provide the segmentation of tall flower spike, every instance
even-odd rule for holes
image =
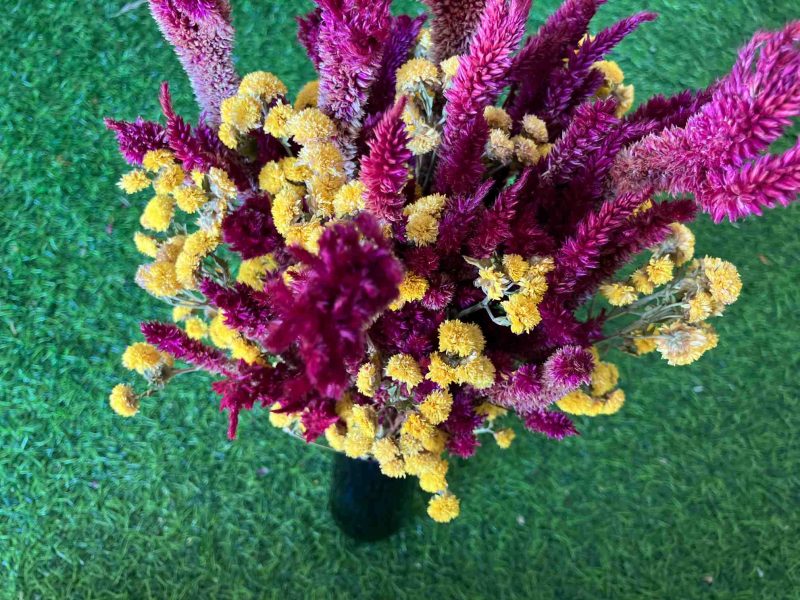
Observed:
[[[228,373],[232,371],[232,365],[222,352],[191,338],[176,325],[156,322],[144,322],[140,326],[146,340],[163,352],[167,353],[176,358],[213,373]]]
[[[151,151],[168,148],[166,133],[164,127],[157,123],[143,120],[140,116],[133,122],[120,121],[107,118],[103,121],[107,128],[115,133],[119,147],[120,152],[128,163],[141,166],[144,155]]]
[[[414,156],[408,147],[409,137],[401,117],[405,104],[405,98],[401,98],[390,111],[386,113],[376,127],[374,135],[369,143],[369,154],[362,159],[361,179],[365,186],[365,205],[369,211],[381,218],[390,221],[399,221],[402,217],[402,211],[405,200],[403,190],[408,181],[409,163]]]
[[[174,48],[189,78],[200,108],[202,118],[213,126],[218,126],[220,119],[219,111],[222,100],[235,94],[240,83],[233,64],[232,51],[234,32],[231,22],[231,8],[228,0],[149,0],[150,9],[164,36]]]
[[[495,102],[503,88],[507,85],[509,69],[515,52],[524,33],[525,24],[530,7],[530,0],[489,0],[470,44],[469,51],[461,60],[459,68],[450,88],[444,93],[447,101],[445,108],[447,119],[445,124],[439,165],[436,177],[437,190],[444,193],[465,193],[475,188],[480,171],[476,174],[464,169],[463,161],[474,161],[481,156],[488,137],[488,129],[483,118],[484,109]]]
[[[787,128],[793,117],[800,115],[800,21],[795,21],[780,32],[759,32],[742,51],[731,73],[716,86],[711,100],[681,128],[673,127],[659,134],[647,137],[620,156],[613,172],[617,187],[623,191],[653,184],[658,191],[668,191],[673,194],[693,193],[701,207],[717,222],[727,218],[732,220],[752,214],[760,214],[762,208],[792,202],[800,191],[800,165],[797,147],[780,156],[762,154]]]
[[[431,33],[433,44],[433,53],[432,60],[437,63],[452,56],[464,54],[469,46],[470,39],[481,18],[487,0],[422,0],[428,6],[433,17],[431,25]]]

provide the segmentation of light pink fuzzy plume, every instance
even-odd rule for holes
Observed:
[[[659,134],[647,137],[619,157],[613,173],[617,187],[623,192],[651,185],[658,190],[678,194],[691,193],[705,212],[718,222],[726,218],[732,220],[752,214],[760,215],[763,207],[769,208],[794,201],[800,191],[800,143],[783,155],[764,153],[800,113],[800,21],[794,21],[780,32],[761,32],[743,49],[731,73],[718,84],[709,103],[682,128],[672,127]]]
[[[464,161],[473,162],[471,156],[465,156],[465,149],[476,150],[479,157],[489,131],[482,123],[484,107],[494,103],[508,82],[509,70],[525,29],[525,25],[531,4],[530,0],[489,0],[470,44],[468,53],[462,57],[459,68],[450,88],[444,93],[447,101],[445,108],[447,119],[445,125],[436,185],[439,190],[446,193],[463,193],[475,189],[481,173],[465,172]]]
[[[432,17],[431,33],[433,44],[433,59],[438,62],[454,55],[460,55],[465,53],[469,45],[470,39],[478,24],[482,13],[486,4],[486,0],[422,0],[429,7]]]
[[[201,109],[201,116],[210,126],[217,127],[220,121],[220,103],[226,98],[236,93],[239,82],[232,59],[234,32],[231,22],[231,9],[228,0],[149,0],[150,9],[164,36],[174,48],[189,78],[198,103]]]
[[[409,165],[413,155],[408,148],[409,138],[401,117],[405,104],[404,96],[387,112],[375,127],[374,134],[369,143],[369,153],[362,160],[361,179],[365,187],[365,203],[368,210],[379,217],[388,221],[399,221],[402,217],[402,212],[405,200],[403,190],[408,181]]]

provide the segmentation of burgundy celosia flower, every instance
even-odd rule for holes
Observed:
[[[413,156],[407,146],[409,138],[401,117],[405,104],[405,99],[401,99],[383,117],[375,128],[373,136],[369,143],[369,154],[362,159],[361,180],[365,186],[365,204],[368,210],[379,217],[391,221],[399,221],[402,217],[402,210],[406,199],[403,190],[408,181],[409,163]]]
[[[485,418],[475,412],[476,403],[478,403],[477,393],[469,388],[462,387],[453,392],[453,403],[450,414],[443,427],[450,435],[447,446],[448,450],[453,454],[464,458],[468,458],[473,455],[480,444],[474,431]]]
[[[320,60],[319,53],[318,40],[320,28],[322,23],[321,9],[317,8],[303,17],[297,17],[298,29],[298,39],[305,48],[309,58],[317,69],[319,66]]]
[[[250,365],[240,362],[237,372],[229,375],[226,379],[212,383],[212,388],[221,396],[220,409],[228,412],[229,421],[228,436],[232,441],[236,437],[239,419],[239,413],[243,410],[252,410],[256,403],[265,408],[270,406],[280,398],[280,383],[278,379],[276,370],[271,367],[256,364]]]
[[[244,260],[266,255],[284,244],[275,229],[270,212],[270,200],[265,194],[258,194],[250,197],[239,207],[225,217],[222,226],[222,234],[224,242],[229,245],[232,250],[239,253]]]
[[[526,416],[524,421],[526,428],[532,431],[541,433],[553,439],[559,440],[571,436],[580,435],[571,420],[565,414],[553,411],[542,410],[533,412]]]
[[[176,325],[157,322],[142,322],[140,328],[147,342],[155,346],[160,350],[174,357],[213,373],[222,374],[228,374],[234,372],[234,366],[222,352],[191,338]]]
[[[244,284],[238,282],[231,287],[225,287],[216,283],[209,279],[204,279],[200,284],[200,291],[218,308],[224,311],[224,322],[227,326],[244,334],[249,338],[260,342],[265,338],[271,317],[269,302],[269,296],[263,292],[259,292]]]
[[[212,125],[217,125],[220,120],[220,104],[222,100],[236,93],[239,82],[233,63],[232,52],[234,33],[230,18],[230,6],[228,0],[149,0],[151,11],[164,36],[174,48],[190,80],[204,119]]]
[[[526,187],[530,171],[526,169],[513,184],[503,189],[498,196],[491,208],[482,208],[477,219],[473,235],[469,240],[467,244],[470,256],[477,258],[487,258],[514,235],[511,228],[517,214],[517,207],[521,200],[520,194]]]
[[[129,164],[141,166],[144,155],[148,152],[153,150],[164,149],[168,147],[166,132],[163,126],[157,123],[145,121],[140,117],[133,122],[120,121],[107,118],[103,120],[107,128],[115,133],[118,143],[120,152]]]
[[[800,112],[800,22],[793,22],[780,32],[757,34],[743,50],[731,73],[716,86],[711,100],[681,128],[674,127],[646,138],[623,155],[617,164],[615,178],[620,189],[636,189],[649,184],[673,194],[693,193],[702,208],[717,222],[727,217],[732,220],[751,214],[760,214],[762,208],[793,202],[800,191],[800,145],[781,156],[762,155]]]
[[[436,177],[437,190],[446,193],[464,193],[474,189],[476,182],[474,168],[465,168],[465,163],[473,165],[476,158],[482,155],[488,133],[483,116],[484,109],[495,101],[508,82],[508,72],[515,52],[524,32],[525,23],[530,7],[530,0],[489,0],[470,44],[468,53],[461,58],[458,71],[450,87],[445,93],[447,118],[444,128],[442,146],[439,153],[440,161]]]
[[[365,214],[352,223],[343,223],[327,228],[320,239],[318,257],[296,247],[290,251],[306,266],[296,281],[288,286],[280,279],[273,280],[267,286],[276,319],[270,324],[268,347],[275,352],[283,352],[296,344],[309,380],[322,395],[338,398],[349,383],[347,367],[362,360],[365,346],[365,330],[377,315],[381,313],[396,296],[403,277],[402,267],[393,256],[375,220]]]
[[[574,389],[581,385],[589,383],[595,365],[593,355],[583,348],[576,346],[565,346],[557,350],[547,361],[544,366],[545,377],[562,388]]]
[[[439,62],[455,55],[462,55],[467,51],[470,40],[478,24],[486,6],[486,0],[422,0],[430,9],[432,15],[431,34],[433,45],[433,60]]]

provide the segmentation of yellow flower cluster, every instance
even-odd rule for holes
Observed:
[[[261,349],[254,343],[245,338],[243,335],[227,326],[224,321],[224,313],[220,310],[210,321],[207,332],[213,344],[217,347],[224,350],[230,350],[232,359],[239,359],[243,360],[249,364],[266,364],[262,355]]]
[[[482,354],[486,342],[479,326],[456,320],[442,322],[439,328],[439,352],[431,353],[426,378],[444,388],[452,383],[467,384],[477,389],[486,389],[494,384],[496,373],[495,367],[489,358]]]
[[[439,221],[447,200],[446,196],[439,194],[433,194],[418,199],[404,209],[404,214],[407,218],[406,235],[409,241],[418,246],[426,246],[434,243],[438,237],[439,229]]]
[[[527,260],[518,255],[505,255],[502,260],[503,269],[505,274],[518,289],[515,293],[508,294],[508,299],[500,304],[504,310],[512,332],[516,334],[522,334],[530,331],[542,321],[538,308],[548,288],[546,278],[546,274],[554,269],[554,262],[550,257]]]
[[[435,150],[441,142],[440,124],[436,122],[433,113],[433,107],[437,97],[449,77],[427,57],[418,55],[401,66],[397,72],[396,90],[398,96],[405,96],[406,103],[402,116],[410,140],[408,147],[414,155],[422,156]]]
[[[236,95],[226,99],[221,104],[221,124],[219,130],[219,138],[224,144],[232,149],[237,149],[240,143],[245,140],[251,131],[261,126],[264,120],[267,109],[274,101],[286,95],[287,91],[286,87],[275,75],[265,72],[253,72],[243,78]]]
[[[613,96],[617,102],[617,107],[616,116],[620,118],[628,112],[633,105],[635,94],[634,86],[624,84],[624,74],[618,63],[611,61],[597,61],[592,67],[602,73],[605,79],[604,85],[597,91],[596,96],[601,99],[606,99]]]
[[[658,333],[655,339],[656,348],[662,356],[671,366],[679,366],[691,364],[697,360],[706,352],[716,347],[718,343],[718,336],[711,326],[705,322],[695,326],[678,321],[669,325],[665,325],[658,329]]]
[[[595,359],[595,367],[592,372],[590,385],[586,389],[576,390],[567,394],[557,402],[557,406],[566,413],[574,415],[582,415],[591,416],[616,414],[625,403],[625,395],[622,389],[615,389],[619,380],[618,368],[613,363],[600,361],[598,350],[593,348],[592,352]]]
[[[386,375],[390,378],[398,382],[406,385],[411,390],[423,381],[421,370],[417,361],[410,354],[395,354],[388,359],[385,369]]]
[[[427,279],[408,270],[405,274],[403,279],[398,288],[399,294],[398,298],[389,305],[389,310],[398,310],[403,307],[406,303],[423,299],[429,288],[429,283]]]
[[[263,291],[266,276],[274,271],[279,267],[272,254],[267,254],[259,257],[244,260],[240,263],[237,275],[237,282],[243,283],[258,291]]]
[[[490,105],[484,109],[484,117],[490,130],[489,137],[485,151],[488,158],[504,165],[508,165],[515,161],[522,165],[532,165],[548,155],[552,147],[549,141],[549,135],[545,122],[534,115],[524,115],[522,122],[522,130],[516,135],[512,136],[512,119],[504,109]]]
[[[118,384],[112,390],[109,396],[109,405],[115,413],[123,417],[132,417],[138,413],[140,406],[139,398],[130,386],[123,384]]]

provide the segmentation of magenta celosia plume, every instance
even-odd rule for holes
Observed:
[[[487,437],[505,449],[514,438],[511,416],[527,430],[558,440],[578,434],[575,418],[616,414],[625,402],[617,367],[606,359],[615,348],[631,354],[658,353],[673,366],[689,364],[717,345],[719,337],[708,322],[737,299],[743,284],[734,266],[716,257],[694,258],[695,237],[687,227],[699,207],[716,221],[761,213],[761,209],[795,201],[800,187],[800,143],[780,155],[768,151],[800,113],[800,21],[777,32],[758,33],[742,51],[731,73],[706,89],[650,98],[633,111],[634,93],[621,66],[606,56],[627,36],[656,16],[639,12],[589,36],[589,23],[605,0],[566,0],[536,33],[524,39],[531,0],[425,0],[431,15],[391,15],[390,0],[317,0],[315,10],[298,19],[298,36],[318,74],[292,101],[285,85],[270,72],[255,72],[239,80],[232,63],[233,32],[228,0],[149,0],[153,14],[189,76],[203,116],[195,126],[176,113],[166,82],[159,97],[165,123],[106,120],[126,160],[137,167],[119,179],[119,188],[130,195],[152,187],[134,242],[145,258],[135,281],[150,294],[171,304],[176,325],[147,321],[140,326],[146,341],[127,348],[122,364],[146,378],[146,394],[120,383],[109,396],[113,410],[130,417],[170,379],[201,368],[219,378],[212,385],[228,418],[228,435],[235,438],[243,411],[268,412],[272,424],[310,442],[324,435],[329,447],[353,457],[374,458],[388,477],[416,476],[432,497],[428,513],[439,522],[451,521],[460,506],[445,481],[447,455],[470,457]]]

